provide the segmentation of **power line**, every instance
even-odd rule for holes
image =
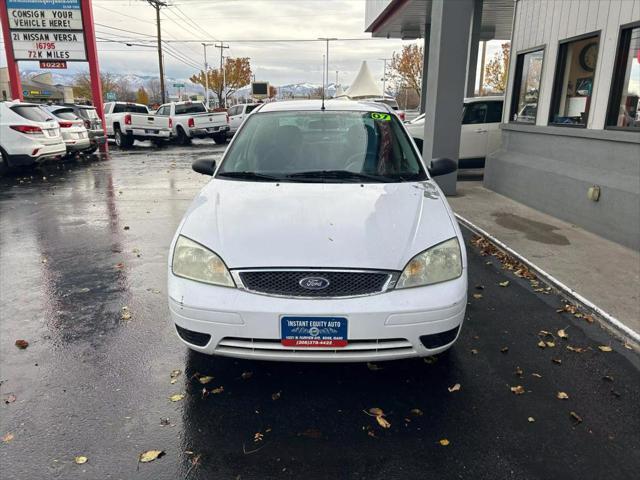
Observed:
[[[190,23],[198,30],[203,33],[204,33],[205,36],[211,35],[197,24],[189,17],[182,11],[178,5],[172,5],[177,9],[180,14],[182,14],[185,19]],[[216,40],[212,38],[211,38],[211,40]]]

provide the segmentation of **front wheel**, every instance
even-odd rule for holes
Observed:
[[[226,134],[217,134],[212,136],[213,139],[216,144],[226,144],[228,139]]]
[[[120,129],[116,129],[115,132],[115,142],[118,147],[123,149],[131,147],[133,144],[133,139],[132,137],[128,135],[123,133]]]

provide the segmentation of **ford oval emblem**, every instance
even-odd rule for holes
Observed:
[[[325,278],[321,277],[305,277],[299,281],[299,285],[303,288],[309,290],[321,290],[327,288],[330,284],[329,280]]]

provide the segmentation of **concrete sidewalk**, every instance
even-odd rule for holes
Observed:
[[[495,237],[509,247],[605,311],[636,332],[640,332],[640,253],[627,248],[512,200],[483,187],[481,181],[459,179],[457,196],[447,198],[456,213]]]

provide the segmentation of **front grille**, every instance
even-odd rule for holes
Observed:
[[[245,289],[258,293],[282,296],[297,297],[311,297],[326,298],[347,297],[376,294],[384,291],[388,286],[392,274],[388,272],[354,271],[316,271],[312,270],[302,271],[245,271],[238,273]],[[328,283],[325,288],[317,289],[303,288],[300,283],[303,279],[323,279]]]

